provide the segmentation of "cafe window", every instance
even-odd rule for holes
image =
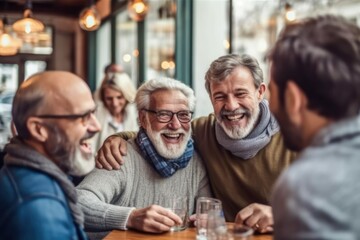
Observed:
[[[176,7],[176,0],[170,0],[161,1],[155,0],[150,0],[149,3],[151,7],[146,19],[146,27],[145,31],[146,41],[145,39],[146,57],[145,61],[146,67],[146,80],[156,77],[162,76],[165,77],[174,77],[176,64],[175,61],[175,29]]]
[[[321,14],[331,14],[340,15],[360,25],[360,1],[334,1],[330,0],[316,1],[280,1],[278,2],[265,0],[251,1],[244,1],[230,0],[232,3],[232,30],[231,52],[239,54],[246,53],[251,55],[257,58],[263,70],[265,75],[268,73],[265,58],[266,54],[276,41],[278,35],[285,25],[297,20]],[[269,79],[266,75],[264,79]]]
[[[0,92],[7,91],[16,91],[16,90],[18,86],[18,65],[16,64],[0,64],[0,74],[1,78],[0,83]]]
[[[47,65],[45,61],[25,61],[25,76],[24,80],[25,80],[32,75],[39,72],[45,71]]]
[[[123,66],[124,71],[130,76],[135,86],[137,86],[138,72],[139,71],[138,66],[138,59],[139,53],[137,39],[137,23],[129,18],[127,11],[121,11],[116,17],[116,62]]]
[[[104,69],[107,65],[111,63],[111,26],[110,21],[107,21],[97,30],[96,35],[96,42],[97,46],[96,51],[96,67],[97,65],[96,74],[96,85],[98,88],[101,84],[102,80],[104,77]]]
[[[22,37],[22,44],[20,50],[19,48],[19,53],[32,54],[37,54],[48,55],[52,54],[53,50],[53,28],[49,26],[46,26],[43,32],[39,33],[36,33],[28,34]]]

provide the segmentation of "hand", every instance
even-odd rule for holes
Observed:
[[[96,167],[101,169],[104,168],[108,170],[116,169],[120,169],[120,164],[121,166],[124,162],[123,157],[121,156],[125,156],[127,152],[127,143],[125,140],[118,136],[114,135],[112,135],[105,140],[102,146],[98,151],[96,158]]]
[[[239,212],[236,217],[235,222],[241,224],[246,225],[261,233],[273,232],[273,223],[272,208],[269,206],[261,204],[255,203],[253,203],[244,208],[240,211]]]
[[[131,228],[146,232],[157,233],[166,232],[164,231],[169,231],[171,227],[177,224],[182,224],[182,221],[179,216],[178,216],[170,210],[169,210],[157,205],[152,205],[146,208],[138,209],[133,210],[128,219],[127,226],[129,228]]]
[[[188,220],[189,226],[194,227],[196,227],[196,214],[192,214],[189,218]]]

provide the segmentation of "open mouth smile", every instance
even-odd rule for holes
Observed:
[[[223,115],[223,119],[225,119],[229,121],[238,121],[244,118],[245,117],[245,113],[241,114],[229,115]]]
[[[168,143],[172,143],[176,144],[182,141],[184,134],[182,133],[162,133],[161,135],[164,140]]]

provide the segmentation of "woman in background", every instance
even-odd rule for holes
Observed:
[[[115,133],[122,131],[138,131],[136,108],[133,103],[135,96],[136,90],[130,78],[126,73],[122,72],[123,73],[112,73],[105,76],[100,89],[100,100],[98,103],[98,107],[95,115],[98,119],[101,125],[102,129],[93,139],[92,146],[95,151],[99,149],[106,138]]]

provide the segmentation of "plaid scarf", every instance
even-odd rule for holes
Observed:
[[[158,154],[143,128],[140,129],[137,135],[137,143],[139,147],[145,158],[162,177],[167,177],[171,176],[178,170],[187,166],[193,155],[194,148],[192,139],[189,139],[187,146],[182,156],[176,159],[166,159]]]

